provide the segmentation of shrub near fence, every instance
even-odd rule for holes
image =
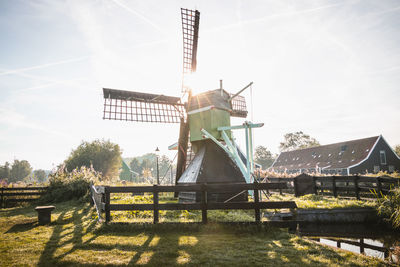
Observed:
[[[304,174],[299,175],[299,176],[291,178],[276,178],[270,177],[264,178],[270,182],[286,182],[288,186],[286,190],[279,189],[281,194],[283,190],[288,193],[292,193],[298,196],[311,193],[314,194],[328,194],[338,198],[339,195],[352,196],[358,199],[362,197],[375,197],[373,192],[377,192],[378,197],[388,193],[390,189],[400,186],[400,179],[396,178],[384,177],[349,176],[311,176]],[[307,186],[304,185],[308,182]],[[307,177],[308,179],[303,179]]]
[[[249,210],[254,208],[255,214],[255,222],[260,224],[261,220],[260,209],[295,209],[297,207],[294,201],[274,201],[264,202],[260,201],[259,190],[283,189],[287,187],[286,183],[256,183],[252,184],[240,183],[233,183],[231,184],[196,184],[190,185],[160,186],[156,185],[152,186],[122,187],[96,186],[91,186],[92,199],[97,209],[100,219],[103,211],[105,214],[105,222],[107,223],[111,221],[110,211],[124,211],[141,210],[139,211],[149,210],[153,211],[153,223],[159,223],[159,210],[202,210],[202,223],[207,223],[207,211],[211,210],[226,209],[224,210],[236,209]],[[219,192],[224,191],[235,191],[254,190],[254,202],[207,202],[207,194],[213,192]],[[143,192],[149,192],[153,194],[153,204],[113,204],[110,200],[110,193],[141,193]],[[202,201],[198,203],[159,203],[159,192],[201,192],[202,197]],[[286,225],[290,225],[289,220]]]
[[[45,194],[48,187],[22,187],[6,188],[2,187],[0,191],[0,208],[4,208],[8,207],[8,204],[12,203],[16,203],[29,202],[36,201],[38,200],[40,196]]]

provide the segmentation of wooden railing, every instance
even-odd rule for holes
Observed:
[[[15,187],[13,188],[4,187],[0,188],[0,208],[6,208],[8,203],[24,202],[28,202],[37,201],[40,195],[42,195],[46,193],[47,187]]]
[[[394,250],[393,249],[380,246],[372,245],[373,244],[368,244],[364,242],[364,238],[360,238],[359,241],[340,238],[336,238],[334,239],[323,237],[322,239],[328,240],[329,241],[336,242],[336,247],[341,249],[342,245],[342,244],[346,244],[358,247],[361,254],[365,253],[365,249],[376,250],[374,251],[383,252],[384,254],[384,258],[388,258],[389,256],[390,251]],[[311,238],[309,239],[314,240],[318,242],[321,242],[321,238]]]
[[[295,202],[289,201],[264,202],[260,201],[260,190],[283,189],[287,188],[286,183],[257,183],[251,184],[242,183],[230,184],[199,184],[187,185],[165,186],[160,185],[131,187],[133,186],[120,187],[100,186],[91,186],[92,199],[98,209],[99,218],[101,218],[101,213],[105,212],[105,223],[111,222],[111,217],[110,212],[112,211],[153,210],[153,223],[159,223],[159,210],[202,210],[202,223],[207,223],[207,210],[229,209],[236,209],[249,210],[254,209],[255,213],[255,222],[258,223],[261,221],[260,209],[293,209],[297,208]],[[240,192],[246,190],[254,190],[254,202],[208,202],[207,197],[207,193],[224,192]],[[110,194],[123,193],[142,193],[149,192],[153,194],[153,203],[149,204],[113,204],[110,200]],[[187,203],[159,203],[159,193],[164,192],[201,192],[201,202]]]
[[[354,176],[308,176],[311,177],[309,187],[306,193],[319,194],[329,194],[337,197],[340,195],[352,196],[358,199],[363,196],[368,197],[374,197],[375,192],[379,198],[383,194],[387,194],[392,188],[400,186],[400,178],[380,177]],[[280,194],[283,190],[288,193],[292,193],[298,196],[304,195],[303,191],[300,188],[302,183],[306,183],[301,180],[300,177],[304,177],[304,174],[297,177],[291,178],[267,178],[267,181],[272,182],[286,182],[288,186],[286,190],[279,189]]]

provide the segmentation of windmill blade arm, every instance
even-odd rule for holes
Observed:
[[[138,92],[122,90],[115,89],[103,88],[103,92],[104,98],[116,99],[134,101],[138,101],[152,103],[162,103],[174,105],[182,105],[180,102],[180,98],[178,97],[169,96],[157,94],[154,94]]]
[[[185,75],[190,74],[196,71],[197,65],[197,58],[198,40],[200,16],[200,12],[197,10],[192,10],[181,8],[182,34],[183,32],[183,93],[189,90],[185,84]]]
[[[185,107],[181,102],[179,97],[176,97],[161,95],[120,90],[103,88],[104,102],[103,119],[114,120],[120,120],[142,122],[171,123],[180,123],[181,118],[185,118],[186,114]]]

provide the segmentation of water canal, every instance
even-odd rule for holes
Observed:
[[[400,232],[391,230],[382,225],[376,224],[326,224],[305,223],[299,224],[298,233],[300,236],[331,246],[336,247],[356,253],[361,253],[365,255],[387,260],[392,263],[400,264]]]

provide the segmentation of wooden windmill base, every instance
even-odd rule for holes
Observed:
[[[195,143],[199,148],[195,156],[178,181],[178,184],[200,184],[204,183],[211,184],[238,183],[245,183],[246,181],[240,170],[235,163],[226,152],[211,140],[205,140]],[[237,191],[229,191],[221,189],[221,191],[213,193],[209,193],[207,197],[207,202],[224,202],[230,199],[235,202],[242,201],[248,201],[247,191],[241,194]],[[201,192],[181,192],[179,195],[179,202],[201,202]],[[240,194],[236,197],[233,197],[238,194]]]

